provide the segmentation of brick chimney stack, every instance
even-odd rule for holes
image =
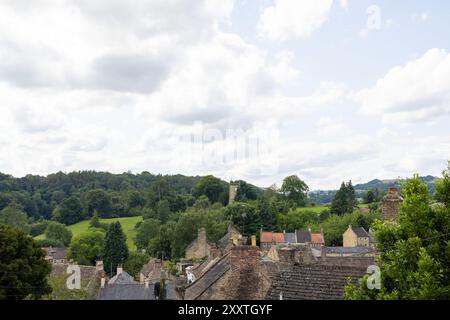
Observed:
[[[383,197],[381,204],[382,219],[384,220],[388,220],[395,221],[398,217],[398,215],[401,203],[403,202],[403,198],[399,195],[397,188],[393,187],[390,187],[387,194]]]
[[[261,299],[258,288],[260,281],[260,277],[258,272],[259,268],[259,264],[260,252],[258,247],[254,246],[243,245],[241,246],[236,246],[231,248],[230,255],[230,266],[231,272],[227,287],[225,289],[227,298],[231,299],[244,300]]]

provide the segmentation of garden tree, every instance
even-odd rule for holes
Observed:
[[[30,235],[34,237],[44,233],[48,225],[49,221],[44,220],[40,220],[30,225],[30,232],[29,230]]]
[[[63,200],[60,206],[56,208],[53,213],[53,219],[54,219],[64,224],[69,225],[73,224],[81,220],[82,220],[82,206],[79,198],[75,196],[72,196]]]
[[[307,197],[307,193],[309,190],[309,188],[304,181],[302,181],[297,175],[292,175],[285,178],[283,182],[282,186],[280,190],[286,199],[287,199],[291,206],[302,207],[306,205]]]
[[[255,203],[249,203],[235,202],[225,208],[225,216],[227,220],[231,221],[236,228],[245,236],[250,237],[251,235],[255,235],[259,233],[262,224],[259,213],[257,207]]]
[[[104,223],[101,223],[99,218],[98,215],[97,211],[94,211],[94,213],[92,217],[89,222],[89,228],[97,228],[102,229],[106,231],[108,228],[108,224]]]
[[[364,194],[363,201],[363,203],[368,204],[372,203],[376,201],[376,197],[374,191],[371,189]]]
[[[152,256],[159,258],[165,259],[167,260],[172,258],[172,243],[174,236],[174,232],[176,225],[176,221],[170,221],[165,224],[160,226],[160,229],[157,237],[153,238],[150,242],[148,250],[148,253]]]
[[[55,248],[64,247],[64,245],[61,241],[54,239],[50,239],[44,238],[46,239],[41,239],[35,240],[35,243],[40,247],[53,247]]]
[[[123,264],[128,257],[129,254],[128,249],[126,242],[126,237],[122,230],[120,222],[114,222],[110,224],[106,234],[104,248],[102,254],[106,272],[114,273],[118,264]]]
[[[47,282],[47,277],[51,271],[51,266],[45,259],[45,253],[27,234],[20,230],[0,223],[0,300],[20,300],[26,298],[38,299],[43,295],[51,293],[51,288]]]
[[[135,277],[137,279],[139,279],[139,273],[143,266],[149,261],[149,257],[147,254],[143,253],[135,252],[131,252],[129,256],[124,265],[124,270]]]
[[[90,231],[84,232],[74,237],[72,241],[68,250],[68,258],[73,260],[82,265],[95,265],[96,261],[102,258],[103,249],[105,241],[105,233],[103,229],[91,229]]]
[[[279,225],[281,229],[290,232],[294,232],[295,230],[306,229],[319,222],[319,216],[317,212],[311,211],[306,211],[295,209],[291,209],[285,214],[281,213],[278,217]]]
[[[63,224],[57,222],[51,221],[53,222],[49,222],[47,227],[45,231],[45,235],[47,239],[53,239],[58,241],[62,243],[64,247],[70,244],[72,237],[72,232]]]
[[[28,232],[30,228],[28,224],[28,221],[26,213],[22,211],[21,206],[14,202],[6,207],[0,211],[0,223],[5,224],[9,226],[17,228],[25,232]]]
[[[147,249],[151,240],[157,236],[158,236],[160,227],[161,224],[159,220],[150,218],[145,220],[140,223],[138,228],[137,229],[137,233],[135,238],[134,241],[138,249],[142,250],[143,249]]]
[[[155,209],[146,207],[142,209],[141,212],[142,215],[144,220],[149,219],[159,219],[159,218],[157,214]]]
[[[145,204],[145,199],[139,191],[135,190],[131,190],[127,192],[127,207],[130,208],[140,208],[144,206]]]
[[[431,204],[427,185],[421,182],[417,175],[407,180],[402,189],[404,200],[400,209],[398,222],[377,222],[374,227],[377,244],[380,254],[377,263],[381,272],[381,290],[368,290],[366,282],[368,275],[361,279],[358,286],[350,284],[346,287],[346,299],[450,299],[450,242],[450,206],[448,195],[450,191],[450,167],[443,174],[443,179],[438,182],[437,197],[441,202],[437,205]]]
[[[158,219],[162,222],[160,223],[165,223],[169,218],[171,214],[169,202],[166,200],[162,200],[158,202],[156,212]]]
[[[262,197],[258,203],[258,210],[261,222],[262,227],[264,230],[271,231],[276,231],[277,227],[277,212],[276,208],[273,203],[270,203],[268,199],[266,197]]]
[[[112,204],[110,195],[106,191],[102,189],[96,189],[88,192],[86,196],[86,202],[87,212],[88,216],[92,216],[95,210],[98,212],[100,217],[106,218],[111,216],[112,210]]]
[[[342,182],[340,189],[336,193],[333,199],[331,206],[331,213],[341,215],[353,212],[355,206],[357,202],[356,203],[355,191],[352,185],[351,180],[347,183]]]
[[[207,207],[194,207],[181,214],[175,226],[172,242],[172,257],[184,257],[186,247],[197,237],[199,228],[204,227],[206,231],[208,241],[212,243],[216,243],[225,235],[229,221],[226,220],[223,208],[211,206]]]
[[[228,196],[227,183],[211,175],[209,175],[200,179],[194,188],[192,192],[195,197],[199,197],[203,195],[207,196],[211,203],[220,202],[225,204],[226,198]]]

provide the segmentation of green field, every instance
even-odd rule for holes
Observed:
[[[105,219],[100,219],[100,223],[110,223],[114,222],[119,221],[125,234],[127,238],[127,245],[131,251],[135,251],[136,247],[133,240],[136,235],[136,231],[134,228],[137,222],[142,221],[142,216],[136,216],[134,217],[128,217]],[[72,225],[68,226],[68,228],[72,233],[74,237],[83,232],[88,231],[89,225],[89,220],[84,220]],[[37,240],[46,238],[43,234],[36,237]]]
[[[300,212],[310,211],[311,212],[320,213],[325,210],[329,209],[329,206],[313,206],[309,207],[298,208],[296,209]]]

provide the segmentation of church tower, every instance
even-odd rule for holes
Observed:
[[[239,183],[237,182],[230,181],[229,186],[229,200],[228,204],[230,204],[234,202],[237,194],[238,186],[239,188]]]

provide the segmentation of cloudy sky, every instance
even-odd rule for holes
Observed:
[[[225,179],[244,179],[261,186],[279,183],[286,175],[297,174],[313,189],[337,188],[342,180],[351,179],[355,183],[381,178],[405,177],[415,173],[439,175],[450,156],[450,27],[449,1],[281,0],[260,1],[240,0],[95,0],[0,0],[0,171],[18,176],[87,169],[118,173],[127,171],[193,175],[213,174]]]

